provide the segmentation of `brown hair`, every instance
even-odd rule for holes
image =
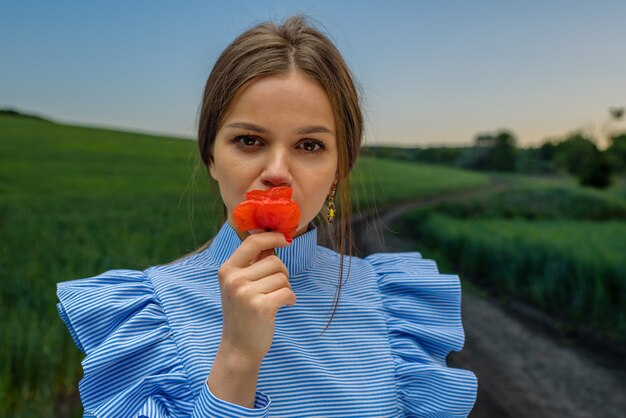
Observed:
[[[337,222],[331,226],[322,215],[322,219],[326,224],[328,237],[334,250],[341,254],[339,282],[331,318],[322,334],[331,323],[337,309],[342,285],[344,259],[346,247],[350,257],[353,253],[354,245],[351,221],[352,213],[350,198],[349,175],[356,162],[361,145],[363,133],[363,117],[361,107],[361,98],[349,69],[337,48],[326,36],[307,22],[308,18],[300,14],[287,18],[280,26],[269,21],[258,24],[238,36],[219,56],[208,78],[204,92],[198,127],[198,144],[201,158],[207,168],[213,161],[213,148],[216,135],[233,98],[244,85],[257,77],[284,74],[294,70],[299,71],[319,84],[329,97],[335,120],[338,151],[338,178],[337,189],[339,212]],[[186,256],[197,254],[210,246],[211,240]],[[224,206],[223,223],[227,219]],[[335,230],[338,223],[340,231]],[[210,183],[215,181],[209,176]]]

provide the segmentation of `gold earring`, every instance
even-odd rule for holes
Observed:
[[[335,193],[336,189],[337,188],[333,187],[328,197],[328,201],[329,200],[326,212],[327,219],[329,223],[332,223],[335,215],[334,198]]]

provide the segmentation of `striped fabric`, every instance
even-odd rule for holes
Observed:
[[[206,381],[220,341],[222,324],[221,301],[217,270],[242,242],[229,224],[225,222],[208,249],[171,265],[153,266],[143,271],[118,269],[105,272],[97,276],[58,284],[58,310],[76,344],[86,355],[82,363],[84,372],[79,389],[86,416],[107,417],[467,417],[476,399],[477,381],[473,372],[447,367],[445,359],[449,351],[460,351],[465,343],[460,312],[461,295],[459,276],[439,273],[434,261],[425,259],[417,252],[372,254],[363,258],[345,256],[344,279],[339,307],[328,330],[320,336],[329,318],[338,282],[340,255],[317,244],[317,229],[312,222],[306,233],[294,239],[290,246],[277,249],[277,254],[289,269],[291,286],[297,297],[296,305],[283,307],[277,312],[273,343],[261,366],[254,409],[220,400],[209,391]]]

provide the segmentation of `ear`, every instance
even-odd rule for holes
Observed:
[[[336,188],[338,183],[337,177],[333,182],[330,189],[328,193],[330,194],[333,190],[333,188],[336,192]]]
[[[210,161],[208,165],[210,174],[212,178],[216,181],[217,181],[216,174],[215,176],[215,171],[214,162]]]

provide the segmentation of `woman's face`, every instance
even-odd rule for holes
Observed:
[[[288,74],[254,79],[239,90],[233,100],[217,133],[213,149],[214,162],[209,165],[210,175],[218,182],[221,195],[228,212],[228,222],[243,241],[248,234],[237,229],[232,218],[233,209],[245,199],[246,192],[257,189],[263,190],[279,186],[290,186],[293,190],[292,198],[301,208],[301,216],[296,236],[306,232],[307,226],[319,213],[337,177],[338,155],[335,132],[335,122],[329,98],[320,86],[297,71]]]

